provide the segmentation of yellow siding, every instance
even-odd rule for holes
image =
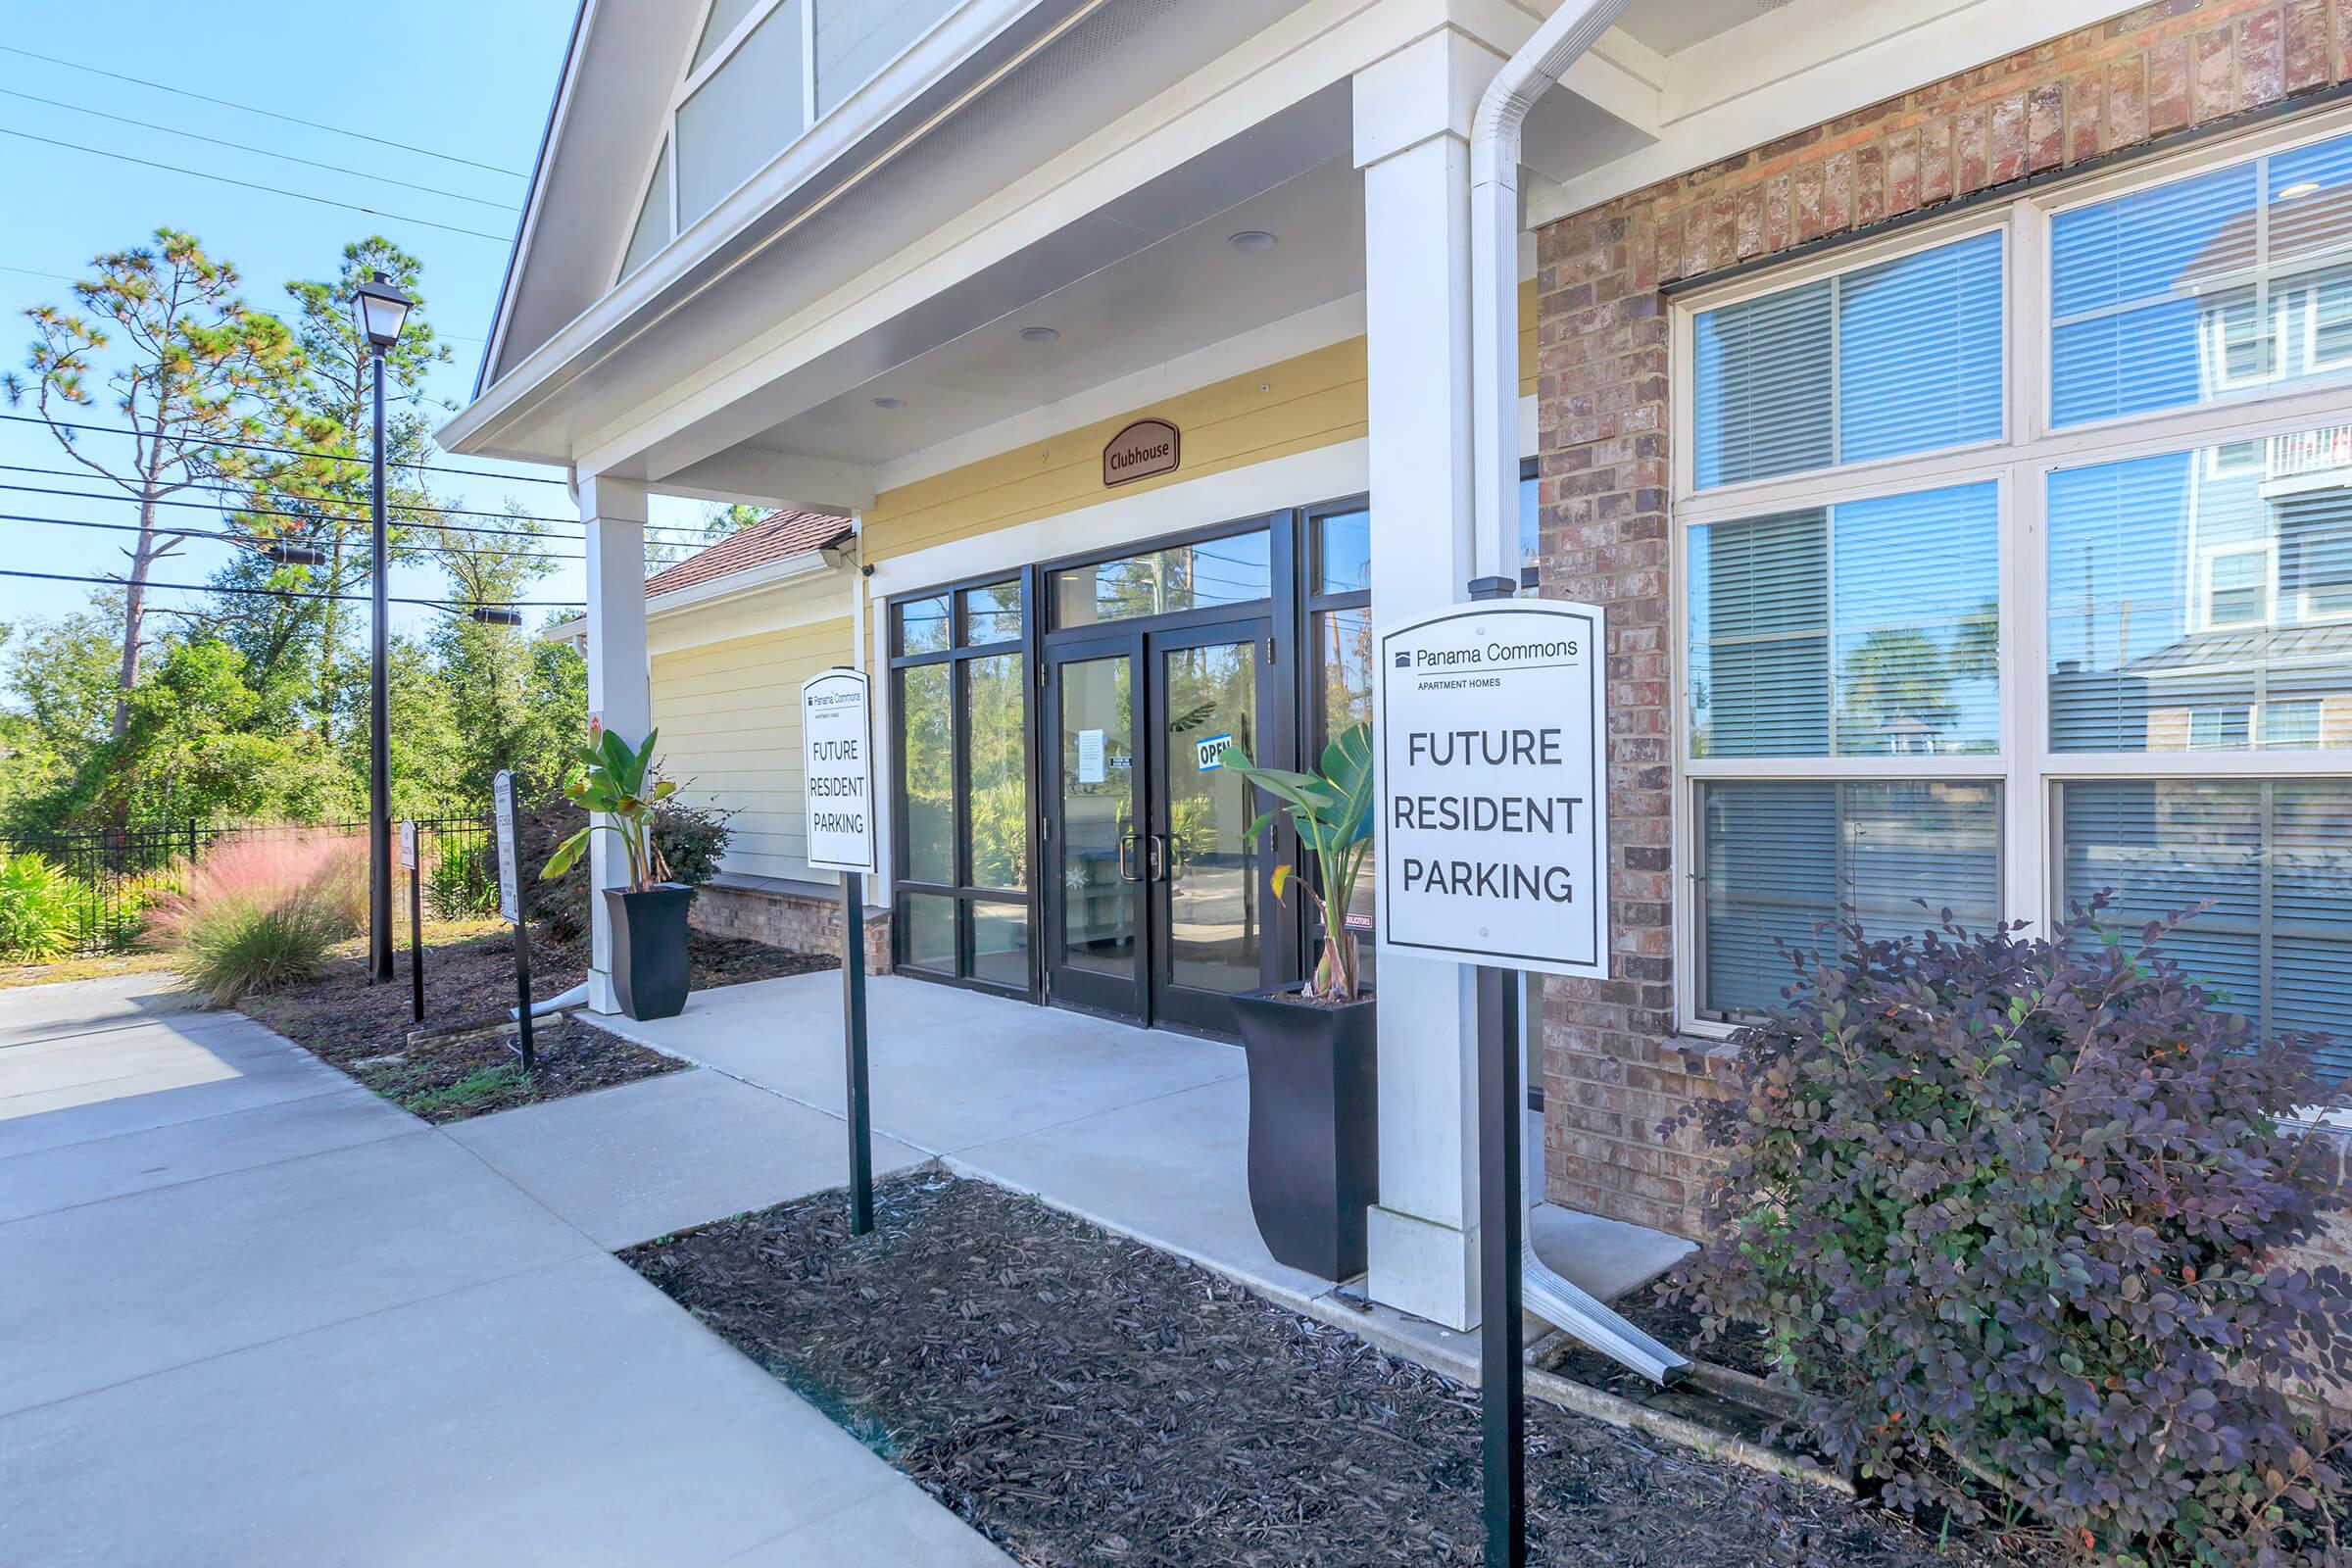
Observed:
[[[654,657],[652,663],[652,705],[666,775],[678,781],[683,800],[735,812],[725,869],[753,875],[808,878],[803,823],[803,759],[798,688],[803,680],[830,665],[851,661],[852,625],[846,616]]]
[[[1182,433],[1182,466],[1175,473],[1119,487],[1118,494],[1132,494],[1360,437],[1367,433],[1366,341],[1359,337],[1212,384],[883,493],[861,521],[862,560],[879,563],[922,549],[1095,505],[1112,494],[1102,485],[1101,450],[1129,422],[1145,416],[1169,419]],[[1535,392],[1537,356],[1535,290],[1532,280],[1519,286],[1518,364],[1522,396]]]
[[[860,522],[863,558],[876,563],[925,548],[1094,505],[1113,496],[1132,494],[1360,437],[1366,433],[1365,342],[1357,338],[1172,397],[1167,400],[883,493]],[[1181,466],[1178,472],[1105,490],[1102,481],[1102,450],[1124,425],[1145,415],[1171,420],[1181,431]]]

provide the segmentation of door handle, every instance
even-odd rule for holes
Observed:
[[[1131,872],[1130,853],[1133,846],[1142,841],[1144,835],[1131,831],[1122,835],[1119,840],[1117,866],[1119,880],[1128,883],[1141,883],[1146,879],[1142,874]]]
[[[1168,878],[1168,862],[1170,858],[1168,846],[1168,835],[1164,833],[1150,834],[1150,873],[1152,881],[1165,882]]]

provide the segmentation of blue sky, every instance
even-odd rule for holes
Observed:
[[[0,128],[270,186],[254,191],[0,133],[0,366],[21,370],[33,334],[22,312],[38,302],[71,303],[65,285],[95,254],[142,243],[160,223],[187,229],[243,274],[246,298],[262,309],[283,310],[285,280],[333,275],[342,243],[378,231],[422,259],[428,315],[456,357],[428,387],[435,399],[462,405],[472,385],[574,11],[575,0],[417,0],[395,6],[318,6],[257,0],[103,0],[69,7],[50,0],[0,0],[0,44],[471,160],[508,174],[227,108],[0,50]],[[120,567],[128,535],[0,521],[0,565],[84,574]],[[440,475],[434,491],[459,506],[489,509],[512,497],[537,514],[574,515],[562,485]],[[83,588],[0,577],[0,623],[21,622],[74,608]],[[0,490],[0,512],[128,521],[128,506]],[[68,466],[45,428],[0,421],[0,464]],[[335,172],[29,101],[42,98],[336,166]],[[196,540],[156,573],[160,580],[203,581],[232,546]],[[576,600],[582,587],[575,562],[534,590],[533,598]],[[438,598],[439,574],[401,568],[393,593]],[[0,483],[94,489],[73,480],[0,471]],[[291,198],[297,191],[373,209],[376,216]],[[511,475],[562,478],[559,470],[489,465]],[[208,513],[181,512],[191,527],[218,524]],[[395,624],[413,624],[429,612],[396,610]]]

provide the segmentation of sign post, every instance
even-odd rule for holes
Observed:
[[[515,836],[516,818],[512,772],[503,768],[494,776],[494,805],[501,915],[514,925],[517,1005],[517,1048],[525,1074],[535,1069],[528,932],[523,913]]]
[[[843,930],[844,1022],[851,1176],[851,1228],[854,1235],[865,1235],[872,1227],[871,1152],[863,938],[863,879],[876,871],[869,685],[865,674],[845,666],[826,670],[802,684],[808,859],[811,868],[837,870],[843,877]]]
[[[1600,609],[1556,601],[1508,602],[1509,581],[1492,577],[1469,585],[1473,600],[1381,630],[1376,729],[1382,756],[1377,846],[1381,951],[1476,964],[1481,1259],[1481,1364],[1487,1562],[1496,1568],[1525,1564],[1522,1138],[1525,1101],[1520,1068],[1519,971],[1605,978],[1607,971],[1606,736]]]
[[[399,824],[398,845],[399,864],[409,871],[412,938],[413,1021],[422,1022],[425,1012],[425,995],[423,973],[423,946],[421,938],[421,906],[417,824],[412,819],[405,819]]]

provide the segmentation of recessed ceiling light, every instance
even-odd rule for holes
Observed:
[[[1249,254],[1256,254],[1270,251],[1279,244],[1277,235],[1264,230],[1249,229],[1230,234],[1227,242],[1236,250]]]
[[[887,410],[900,410],[906,406],[905,399],[894,396],[878,396],[871,399],[872,405],[878,409]]]
[[[2319,182],[2307,180],[2295,183],[2281,189],[2278,194],[2278,199],[2291,199],[2315,193],[2322,188]]]
[[[1044,325],[1033,325],[1021,328],[1018,335],[1023,341],[1034,344],[1045,344],[1056,341],[1059,335],[1057,329]]]

